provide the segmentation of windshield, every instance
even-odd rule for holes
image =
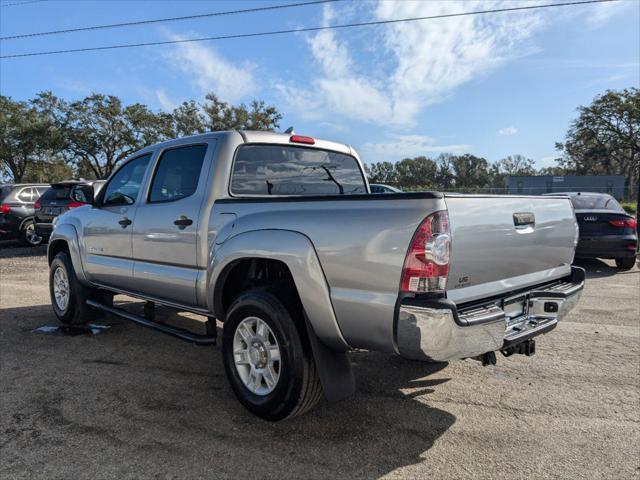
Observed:
[[[316,195],[360,194],[367,193],[363,176],[357,161],[352,156],[335,152],[309,148],[280,145],[246,145],[239,148],[234,162],[231,185],[231,193],[238,195],[299,195],[303,196]]]
[[[579,210],[602,210],[623,211],[623,209],[615,199],[609,195],[603,194],[595,195],[591,194],[589,195],[575,195],[571,197],[571,199],[574,209]]]

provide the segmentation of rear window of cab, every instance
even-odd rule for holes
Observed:
[[[367,193],[364,178],[358,163],[354,157],[341,153],[311,148],[274,144],[272,145],[243,145],[238,148],[232,171],[230,190],[232,195],[243,196],[305,196],[363,194]]]

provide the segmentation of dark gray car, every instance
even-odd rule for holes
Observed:
[[[36,234],[34,224],[34,204],[43,193],[49,188],[49,184],[4,184],[0,186],[0,240],[18,240],[23,244],[29,246],[36,246],[42,243],[42,238]]]

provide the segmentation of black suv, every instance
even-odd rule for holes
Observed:
[[[48,241],[53,228],[53,220],[59,215],[71,209],[91,203],[92,199],[84,198],[91,192],[98,193],[104,181],[70,180],[53,184],[40,198],[35,205],[35,226],[37,235]],[[93,186],[93,189],[87,187]]]
[[[42,243],[42,238],[37,235],[35,231],[34,218],[34,204],[43,193],[49,188],[49,184],[0,184],[0,240],[18,240],[25,245],[30,246],[36,246]]]

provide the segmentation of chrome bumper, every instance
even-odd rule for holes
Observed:
[[[571,275],[556,282],[542,286],[536,287],[478,305],[458,309],[455,304],[445,298],[430,300],[407,299],[401,303],[396,322],[396,343],[399,353],[404,357],[421,360],[440,361],[473,357],[508,347],[549,331],[576,306],[583,290],[585,278],[584,270],[573,266]]]

